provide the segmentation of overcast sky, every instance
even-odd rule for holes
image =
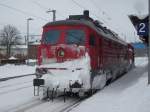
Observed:
[[[52,21],[52,13],[46,13],[46,12],[49,8],[51,9],[55,9],[56,11],[56,19],[59,20],[66,19],[69,15],[78,14],[82,14],[83,10],[86,9],[90,10],[90,14],[92,18],[96,19],[103,22],[107,27],[112,29],[121,36],[121,38],[125,39],[125,37],[128,42],[134,42],[135,40],[138,41],[138,37],[133,34],[136,32],[129,19],[128,20],[128,15],[131,14],[137,14],[139,15],[148,14],[148,0],[0,0],[0,29],[2,29],[5,25],[10,24],[16,26],[20,31],[22,35],[26,35],[26,28],[27,18],[34,18],[34,20],[30,22],[30,34],[41,34],[42,32],[42,26],[46,23],[50,21]]]

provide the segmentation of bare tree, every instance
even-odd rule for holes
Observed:
[[[4,27],[0,32],[0,37],[1,45],[5,46],[6,48],[6,52],[8,57],[9,57],[11,53],[11,49],[12,45],[16,45],[20,43],[21,39],[21,36],[19,30],[15,27],[11,25],[8,25],[4,26]]]

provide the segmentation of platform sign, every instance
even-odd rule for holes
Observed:
[[[140,22],[137,26],[137,35],[143,36],[147,36],[148,37],[149,30],[148,27],[148,23],[142,22]]]

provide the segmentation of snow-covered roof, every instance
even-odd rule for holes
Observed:
[[[27,45],[13,45],[12,47],[13,49],[18,48],[23,49],[27,49]],[[0,45],[0,49],[5,49],[7,47],[5,46]]]
[[[30,35],[29,40],[30,43],[35,43],[35,44],[39,42],[40,42],[42,35],[40,34],[38,35]]]
[[[14,45],[16,46],[12,46],[12,48],[18,48],[27,49],[27,45]]]
[[[30,45],[40,45],[40,41],[34,41],[36,42],[31,42]]]
[[[12,56],[8,59],[13,60],[18,59]]]

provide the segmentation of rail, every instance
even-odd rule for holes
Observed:
[[[13,76],[12,77],[0,78],[0,82],[3,81],[10,80],[11,79],[23,77],[27,76],[36,75],[34,74],[27,74],[25,75]]]

